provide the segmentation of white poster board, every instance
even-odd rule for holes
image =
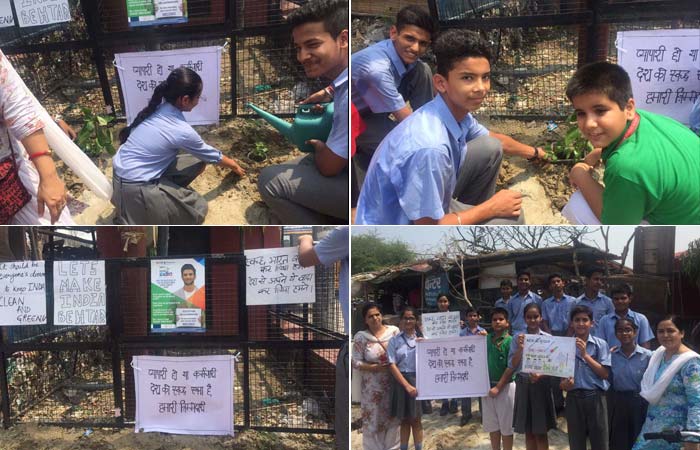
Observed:
[[[249,250],[245,250],[246,264],[246,302],[247,306],[258,305],[315,303],[315,267],[303,268],[298,261],[298,247],[284,247]]]
[[[576,353],[575,338],[571,337],[563,337],[525,334],[525,339],[522,360],[522,372],[527,373],[535,373],[545,375],[560,377],[573,377],[575,369],[575,359]]]
[[[515,263],[514,262],[506,264],[481,268],[479,272],[479,289],[487,289],[500,288],[500,282],[505,279],[510,279],[515,287],[517,281]]]
[[[93,261],[81,260],[79,261],[55,261],[53,273],[54,313],[54,325],[106,325],[106,297],[105,274],[105,261]]]
[[[46,25],[57,23],[68,22],[71,20],[69,4],[68,0],[14,0],[15,9],[17,14],[18,23],[20,27],[26,27]]]
[[[10,0],[0,0],[0,28],[11,27],[15,25],[14,18],[11,7]]]
[[[234,358],[230,354],[192,357],[134,356],[133,361],[136,397],[135,431],[151,432],[156,431],[177,434],[210,435],[233,435],[233,413]]]
[[[426,313],[421,316],[424,338],[433,339],[449,337],[455,337],[459,336],[460,328],[460,314],[457,310],[450,312]]]
[[[191,111],[183,113],[185,118],[190,125],[217,124],[219,119],[220,83],[221,47],[209,47],[191,48],[165,51],[137,52],[115,54],[115,66],[118,70],[120,83],[123,91],[128,124],[131,124],[137,115],[149,102],[157,85],[166,79],[172,70],[181,66],[187,67],[198,73],[202,79],[203,89],[198,105]]]
[[[691,107],[700,94],[700,29],[681,29],[665,30],[626,31],[617,33],[618,62],[628,73],[631,78],[633,93],[638,108],[672,117],[682,123],[688,124]]]
[[[17,262],[0,262],[0,325],[6,326],[17,325],[34,325],[47,324],[45,277],[45,261],[19,261]]]
[[[418,393],[417,399],[439,399],[450,398],[479,397],[487,395],[490,388],[488,373],[486,346],[486,336],[468,336],[463,337],[422,340],[416,342],[416,386]]]

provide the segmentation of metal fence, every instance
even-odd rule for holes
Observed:
[[[234,426],[272,431],[333,433],[334,411],[335,360],[339,350],[348,337],[343,334],[342,312],[338,300],[338,268],[316,267],[316,303],[269,306],[245,306],[245,258],[243,254],[205,256],[206,276],[206,332],[193,334],[153,334],[149,332],[149,303],[150,258],[106,259],[107,326],[53,326],[53,293],[47,289],[47,309],[48,325],[27,327],[0,327],[0,389],[4,427],[15,423],[30,422],[68,426],[125,426],[133,424],[135,413],[135,389],[131,358],[135,355],[191,356],[221,354],[230,355],[240,354],[236,368],[234,391]],[[52,264],[46,264],[46,286],[52,286]]]

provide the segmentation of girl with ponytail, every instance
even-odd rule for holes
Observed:
[[[189,112],[197,106],[202,90],[202,80],[196,72],[183,66],[172,71],[166,80],[157,86],[149,103],[137,116],[131,125],[123,129],[119,136],[122,144],[113,160],[114,175],[113,182],[114,191],[112,201],[116,208],[115,223],[132,225],[163,224],[202,224],[208,209],[207,201],[198,193],[187,187],[205,168],[206,163],[215,163],[230,169],[239,176],[246,174],[236,161],[223,155],[221,151],[205,143],[198,134],[185,120],[183,112]]]

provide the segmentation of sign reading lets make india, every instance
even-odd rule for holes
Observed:
[[[105,261],[54,261],[53,281],[54,303],[54,325],[106,325],[106,300],[105,277]]]

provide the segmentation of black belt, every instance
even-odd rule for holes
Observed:
[[[640,392],[630,390],[622,391],[612,390],[609,392],[611,392],[616,395],[633,397],[637,398],[641,398]]]
[[[591,390],[583,389],[573,389],[575,390],[568,391],[567,395],[571,395],[574,397],[581,398],[585,398],[594,396],[599,395],[603,393],[603,391],[598,389]]]

